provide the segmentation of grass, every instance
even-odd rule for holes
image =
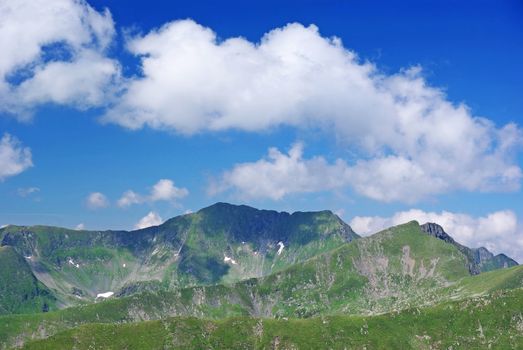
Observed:
[[[0,247],[0,315],[4,314],[44,312],[51,310],[56,309],[56,300],[49,289],[36,279],[24,257],[17,254],[12,247]]]
[[[401,312],[369,317],[335,316],[284,320],[238,317],[215,321],[195,318],[177,318],[126,324],[93,324],[85,325],[59,333],[46,339],[29,342],[24,349],[178,349],[370,349],[520,349],[523,345],[523,318],[522,314],[523,290],[518,289],[507,292],[499,292],[483,297],[445,303],[430,308],[405,310]]]

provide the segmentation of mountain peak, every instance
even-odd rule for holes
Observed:
[[[420,225],[421,229],[426,233],[431,236],[435,237],[449,243],[455,243],[454,239],[444,231],[444,229],[439,224],[430,222],[427,222],[426,224]]]
[[[444,230],[439,224],[429,222],[419,226],[427,234],[442,240],[455,246],[467,257],[470,273],[473,275],[499,268],[504,268],[518,265],[517,262],[503,254],[496,255],[496,256],[485,247],[471,248],[464,246],[457,242],[448,234]]]

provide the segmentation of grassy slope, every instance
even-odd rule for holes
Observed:
[[[23,257],[16,253],[12,247],[0,247],[0,315],[4,314],[21,313],[31,313],[51,310],[56,308],[56,301],[51,292],[42,284],[38,281],[31,271],[30,267]]]
[[[15,316],[0,318],[0,337],[14,343],[16,338],[44,337],[65,329],[92,322],[119,323],[163,318],[169,316],[189,315],[216,319],[233,316],[291,317],[307,317],[322,314],[364,314],[390,311],[423,305],[430,305],[452,298],[464,298],[482,291],[494,290],[503,287],[521,286],[523,267],[517,267],[472,277],[462,278],[468,275],[464,256],[453,246],[420,232],[417,223],[409,223],[367,238],[361,239],[265,278],[249,280],[226,286],[222,285],[191,288],[168,292],[148,293],[45,314]]]
[[[458,349],[520,349],[523,345],[523,289],[517,289],[509,292],[498,292],[492,295],[443,304],[425,309],[411,309],[396,313],[370,317],[334,316],[306,319],[281,320],[269,319],[237,318],[215,321],[192,318],[171,318],[165,320],[126,324],[89,324],[57,334],[47,339],[28,343],[25,349],[171,349],[336,349],[362,348],[369,349]]]
[[[142,282],[152,280],[156,281],[165,288],[181,287],[202,284],[231,283],[248,278],[264,276],[334,248],[357,237],[345,223],[329,211],[290,214],[219,203],[193,214],[176,217],[159,226],[137,231],[79,231],[43,226],[26,227],[10,226],[0,230],[1,245],[11,245],[22,255],[31,257],[31,266],[37,277],[57,294],[64,305],[73,305],[79,302],[92,302],[96,294],[111,291],[116,292],[124,286],[127,292],[141,289]],[[281,240],[286,246],[279,256],[277,244]],[[225,256],[235,260],[236,264],[224,261]]]

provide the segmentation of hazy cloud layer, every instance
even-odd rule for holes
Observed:
[[[19,196],[24,198],[40,192],[40,188],[36,187],[26,187],[24,188],[19,188],[17,189],[17,193]]]
[[[440,212],[427,212],[417,209],[399,212],[390,217],[370,216],[356,216],[350,222],[351,227],[360,235],[370,235],[388,227],[397,225],[416,220],[421,224],[428,222],[433,222],[438,224],[458,242],[473,248],[483,246],[495,253],[504,253],[520,262],[523,262],[523,228],[515,213],[509,210],[498,211],[479,217],[458,213],[444,211]]]
[[[2,181],[8,177],[16,175],[33,166],[32,160],[32,156],[30,148],[24,147],[18,139],[9,134],[5,133],[0,141],[0,181]]]

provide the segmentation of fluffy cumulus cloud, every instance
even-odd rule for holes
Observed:
[[[142,195],[130,190],[124,192],[117,203],[119,207],[128,207],[134,204],[139,204],[147,202],[166,201],[173,202],[188,195],[189,191],[185,188],[180,188],[175,186],[173,181],[169,179],[162,179],[152,186],[149,195]]]
[[[483,188],[479,188],[466,181],[466,174],[462,174],[462,184],[457,178],[459,174],[454,175],[449,169],[435,169],[433,174],[428,174],[414,162],[399,157],[393,156],[370,160],[360,160],[351,165],[341,158],[331,162],[320,156],[304,158],[302,143],[297,143],[286,154],[275,148],[270,148],[267,156],[257,161],[236,164],[232,169],[226,171],[216,180],[211,182],[208,191],[211,195],[230,191],[242,198],[267,198],[278,200],[290,194],[351,189],[364,196],[381,201],[392,201],[415,202],[427,196],[454,190],[482,190],[507,189],[499,183]],[[514,188],[518,188],[519,184],[513,183]],[[474,173],[468,173],[472,178]]]
[[[351,227],[358,233],[364,235],[369,235],[388,227],[415,220],[422,224],[428,222],[433,222],[438,224],[457,241],[469,247],[478,247],[483,246],[495,253],[504,253],[520,262],[523,262],[523,228],[515,213],[509,210],[495,212],[479,217],[474,217],[466,214],[443,211],[439,212],[427,212],[417,209],[399,212],[390,217],[370,216],[358,216],[353,218],[350,223]]]
[[[467,105],[450,103],[441,89],[429,86],[418,66],[390,75],[383,74],[371,63],[361,61],[353,51],[346,49],[338,38],[321,37],[317,27],[292,24],[270,31],[257,44],[238,37],[220,41],[213,31],[189,20],[171,22],[145,35],[131,38],[128,43],[129,51],[141,58],[142,75],[129,80],[121,99],[104,115],[104,120],[134,129],[146,126],[189,134],[200,132],[232,129],[259,131],[283,125],[299,127],[318,127],[347,141],[346,147],[360,156],[351,166],[350,184],[362,195],[381,201],[403,200],[414,201],[427,196],[458,190],[469,191],[511,191],[519,188],[522,172],[513,157],[522,140],[522,132],[515,123],[497,127],[490,120],[473,115]],[[268,191],[270,198],[280,198],[288,192],[314,189],[317,185],[308,172],[294,166],[293,170],[306,178],[294,178],[293,190]],[[253,163],[259,169],[269,164],[295,165],[301,159],[271,149],[269,159]],[[249,175],[249,169],[238,164],[229,177],[240,171]],[[324,161],[315,158],[310,165],[325,170]],[[278,171],[271,189],[281,184],[283,174]],[[256,189],[248,190],[248,195],[262,193],[262,187],[252,183]],[[251,187],[243,182],[243,188]]]
[[[230,170],[224,173],[219,181],[212,183],[209,189],[211,195],[225,191],[231,190],[237,193],[240,197],[251,198],[270,198],[274,200],[278,200],[289,194],[313,192],[338,189],[344,186],[346,182],[348,167],[344,161],[340,160],[330,165],[323,157],[316,157],[309,159],[303,159],[303,147],[302,143],[296,143],[286,154],[274,148],[269,149],[267,157],[255,162],[238,164]]]
[[[32,160],[32,156],[30,148],[22,146],[22,145],[18,139],[6,133],[3,136],[0,141],[0,181],[2,181],[8,177],[16,175],[33,166]]]
[[[0,111],[12,113],[22,118],[28,116],[34,106],[44,103],[54,103],[70,105],[83,108],[104,104],[108,91],[114,88],[113,84],[119,76],[119,63],[107,57],[106,51],[112,40],[115,32],[112,17],[108,10],[99,13],[83,0],[5,0],[0,3],[0,40],[2,47],[0,58]]]
[[[141,229],[162,224],[163,220],[158,213],[151,211],[145,216],[139,220],[139,222],[135,224],[134,228],[137,229]]]
[[[142,196],[131,190],[129,190],[124,192],[120,198],[117,203],[119,207],[128,207],[134,204],[138,204],[143,202],[145,200]]]
[[[210,29],[189,20],[173,21],[144,35],[129,36],[125,47],[140,60],[139,73],[121,80],[119,62],[108,57],[107,52],[115,34],[114,23],[108,10],[97,11],[83,0],[5,0],[0,5],[0,40],[2,47],[0,62],[0,109],[24,117],[35,105],[51,102],[83,108],[102,105],[107,106],[101,120],[132,129],[147,127],[187,134],[227,130],[264,131],[280,126],[321,129],[329,137],[336,137],[347,150],[351,161],[341,160],[328,164],[321,156],[305,160],[299,148],[288,154],[273,149],[267,158],[247,164],[239,164],[225,174],[224,187],[231,185],[251,196],[264,196],[263,185],[268,189],[266,197],[278,199],[288,194],[349,186],[361,195],[380,201],[401,201],[414,202],[426,197],[454,191],[513,191],[519,189],[523,171],[516,161],[516,153],[522,145],[522,131],[516,124],[496,125],[490,120],[476,115],[464,104],[449,101],[442,90],[428,84],[419,66],[386,75],[370,62],[359,59],[356,53],[345,47],[339,38],[322,36],[316,26],[294,23],[269,31],[257,43],[238,37],[222,40]],[[252,175],[247,165],[262,169],[265,183],[249,184],[234,174]],[[315,171],[328,172],[327,183],[319,185]],[[295,174],[292,183],[285,182],[286,174],[277,164],[290,167],[287,174]],[[129,192],[126,206],[137,202],[138,198]],[[282,185],[290,186],[290,190],[274,188]]]
[[[160,179],[153,187],[150,196],[150,201],[172,201],[187,196],[188,190],[184,188],[179,188],[175,186],[173,181],[168,179]]]
[[[88,195],[86,199],[86,204],[89,209],[94,209],[92,210],[104,208],[108,206],[109,206],[109,201],[105,195],[103,193],[99,192],[93,192]]]

